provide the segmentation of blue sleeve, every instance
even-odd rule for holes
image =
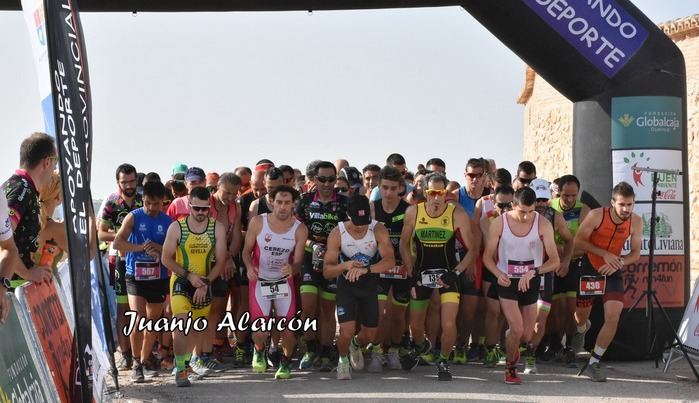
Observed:
[[[378,186],[374,188],[371,193],[369,199],[370,202],[373,202],[381,199],[379,188]]]

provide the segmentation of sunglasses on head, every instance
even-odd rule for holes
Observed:
[[[512,208],[512,204],[511,202],[508,202],[504,203],[496,203],[496,206],[500,209],[510,209]]]
[[[194,211],[198,212],[202,212],[209,211],[210,207],[211,206],[199,206],[191,205],[190,203],[190,208]]]
[[[321,183],[331,183],[336,181],[337,177],[335,176],[317,176],[316,179]]]
[[[446,194],[446,189],[427,189],[424,193],[428,196],[442,196]]]

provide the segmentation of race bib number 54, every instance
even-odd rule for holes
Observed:
[[[271,281],[260,281],[261,291],[262,297],[266,300],[274,300],[289,297],[289,288],[288,283],[286,278],[281,280]]]

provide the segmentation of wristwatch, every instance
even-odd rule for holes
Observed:
[[[540,274],[540,268],[538,267],[537,266],[534,270],[536,276],[539,276]]]
[[[10,290],[12,287],[11,288],[11,283],[9,279],[4,277],[0,277],[0,285],[2,285],[6,290]]]

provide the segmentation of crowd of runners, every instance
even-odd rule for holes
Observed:
[[[569,173],[550,182],[537,176],[535,164],[523,160],[513,174],[484,158],[468,158],[463,173],[447,176],[445,162],[434,157],[410,173],[402,155],[390,153],[383,167],[371,163],[360,170],[344,160],[310,162],[304,171],[263,159],[251,168],[242,166],[221,174],[177,163],[165,179],[156,173],[143,174],[126,162],[115,169],[116,192],[107,196],[95,216],[100,250],[107,254],[118,307],[119,370],[132,372],[133,382],[141,382],[159,370],[173,370],[176,386],[189,386],[193,380],[227,369],[227,361],[261,374],[274,367],[276,379],[288,379],[294,370],[335,371],[337,379],[352,379],[352,372],[410,371],[419,365],[434,365],[439,381],[451,380],[450,366],[478,362],[488,368],[503,364],[505,383],[521,384],[520,373],[535,374],[537,362],[556,363],[586,373],[594,382],[607,380],[599,361],[613,339],[623,304],[622,270],[639,259],[643,222],[634,212],[634,189],[622,181],[611,190],[610,207],[591,208],[580,201],[581,183]],[[52,241],[65,251],[65,236],[47,218],[60,202],[60,194],[48,196],[46,187],[61,187],[55,168],[56,150],[51,137],[35,133],[22,144],[20,169],[6,182],[0,197],[0,222],[9,222],[0,232],[2,243],[14,236],[18,258],[1,267],[0,280],[9,290],[23,280],[44,281],[51,268],[37,263],[43,243]],[[228,314],[252,319],[296,318],[317,324],[315,330],[231,331],[215,327]],[[123,331],[131,318],[156,320],[160,318],[207,319],[209,324],[204,331]],[[584,349],[593,298],[603,298],[604,323],[589,353]],[[630,250],[622,256],[623,244],[630,238]]]

